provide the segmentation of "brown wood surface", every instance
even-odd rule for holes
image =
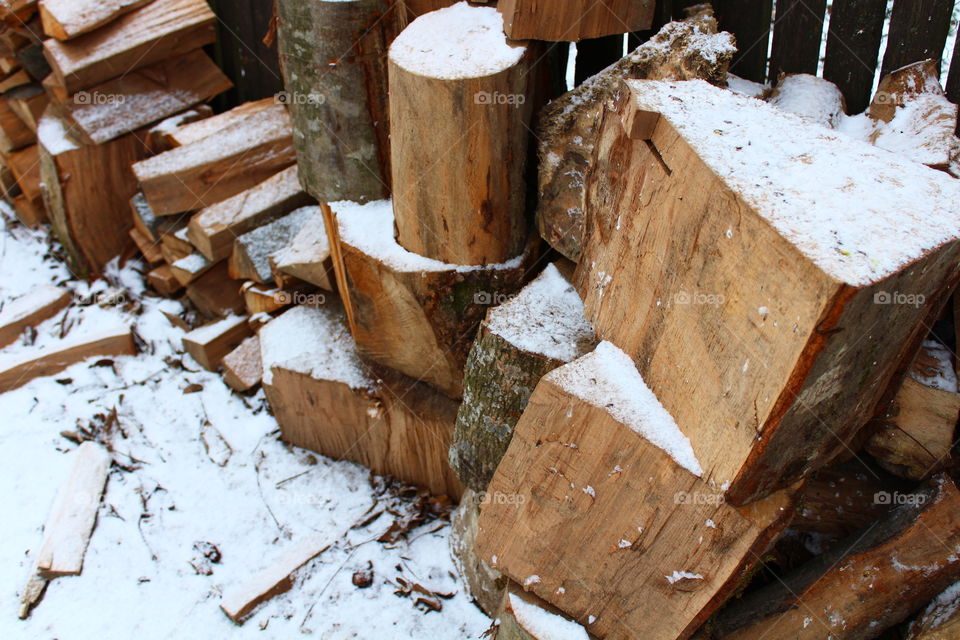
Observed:
[[[504,31],[512,40],[530,39],[552,41],[569,41],[576,42],[586,38],[595,38],[615,34],[620,34],[649,28],[653,20],[654,0],[578,0],[566,2],[558,0],[500,0],[497,7],[504,17]]]
[[[37,5],[45,33],[59,40],[67,40],[100,27],[124,14],[152,1],[153,0],[45,0]]]
[[[245,392],[260,384],[262,377],[262,363],[260,355],[260,345],[258,337],[254,335],[247,338],[222,359],[223,377],[225,384],[237,392]]]
[[[252,334],[246,316],[236,316],[213,322],[203,326],[183,336],[183,348],[202,366],[211,371],[216,371],[220,366],[223,357],[238,347],[241,342]]]

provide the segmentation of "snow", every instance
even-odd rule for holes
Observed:
[[[66,121],[62,118],[54,115],[47,111],[41,117],[37,124],[37,140],[50,154],[55,156],[80,147],[68,131]]]
[[[588,640],[589,636],[584,628],[579,624],[560,615],[545,610],[512,593],[508,596],[511,610],[519,626],[529,633],[535,640]]]
[[[728,72],[727,80],[728,86],[727,88],[734,92],[748,97],[757,98],[761,98],[769,87],[767,85],[745,79]]]
[[[329,244],[325,229],[322,212],[319,207],[311,207],[312,211],[288,245],[275,253],[273,257],[277,265],[284,265],[319,262],[329,255]]]
[[[768,102],[786,112],[792,113],[813,124],[818,124],[834,129],[837,123],[845,116],[843,95],[833,82],[808,74],[792,74],[784,77],[768,98]]]
[[[870,285],[906,267],[920,256],[960,236],[959,185],[947,175],[805,121],[768,104],[708,85],[704,81],[672,82],[629,80],[639,107],[661,113],[714,172],[751,207],[827,275],[854,286]]]
[[[606,411],[616,420],[625,425],[668,454],[681,466],[699,477],[703,472],[689,440],[681,431],[674,420],[645,383],[630,357],[610,342],[603,341],[590,353],[547,374],[545,378],[581,400]]]
[[[393,63],[412,73],[437,79],[454,80],[493,75],[518,63],[526,50],[523,44],[510,44],[504,34],[502,15],[491,7],[477,7],[461,2],[449,7],[424,14],[413,21],[403,30],[390,46],[389,57]]]
[[[224,318],[201,326],[185,334],[184,338],[198,344],[206,344],[232,328],[247,322],[246,316],[235,316],[229,315]]]
[[[179,259],[172,263],[172,266],[192,274],[196,274],[210,266],[210,262],[200,253],[194,253]]]
[[[928,631],[935,629],[946,622],[954,616],[960,608],[960,582],[956,582],[949,587],[932,600],[923,612],[917,619],[917,623],[923,623],[923,628]]]
[[[318,210],[317,206],[306,206],[298,209],[274,221],[239,236],[236,241],[245,247],[246,254],[261,280],[267,282],[272,280],[269,258],[276,252],[282,250],[299,231],[309,222],[315,222],[315,215]]]
[[[489,311],[485,323],[488,330],[524,350],[568,363],[580,355],[583,346],[593,341],[594,333],[591,323],[585,318],[583,303],[575,289],[561,274],[554,264],[549,264],[539,276],[528,284],[513,298]]]
[[[673,571],[671,575],[665,576],[667,580],[671,585],[683,579],[695,579],[702,580],[704,579],[702,575],[693,573],[686,571]]]
[[[929,367],[921,365],[919,360],[907,373],[911,378],[927,386],[953,393],[958,393],[958,380],[956,371],[953,365],[951,351],[945,346],[936,340],[926,339],[923,344],[919,356],[925,360],[932,360]]]

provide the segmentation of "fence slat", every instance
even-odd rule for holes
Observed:
[[[881,75],[885,75],[889,72],[911,63],[930,58],[940,61],[948,33],[954,0],[894,0],[887,46],[883,59]]]
[[[738,53],[734,58],[730,69],[731,73],[747,79],[759,82],[765,82],[772,9],[772,0],[715,0],[713,4],[720,28],[733,34],[737,41]]]
[[[869,104],[875,75],[879,59],[879,51],[886,10],[886,0],[835,0],[832,5],[823,76],[838,86],[845,97],[849,114],[862,113]]]
[[[269,30],[273,11],[273,0],[213,0],[211,4],[218,18],[218,37],[216,58],[226,74],[236,86],[222,97],[227,104],[219,104],[220,108],[232,107],[239,103],[271,96],[283,89],[276,46],[266,46],[261,40]]]
[[[769,71],[769,79],[775,82],[780,73],[799,73],[816,74],[818,69],[820,44],[822,40],[826,0],[777,0],[772,50]]]

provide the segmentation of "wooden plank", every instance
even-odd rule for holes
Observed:
[[[59,40],[66,40],[93,30],[114,20],[122,15],[153,0],[43,0],[39,5],[39,12],[45,33]]]
[[[0,348],[8,345],[18,338],[27,327],[32,327],[51,317],[69,304],[72,295],[71,290],[51,285],[44,285],[33,290],[29,293],[6,303],[0,310]]]
[[[125,355],[135,355],[136,349],[129,327],[124,326],[99,332],[66,339],[42,349],[37,354],[33,351],[9,356],[0,360],[0,392],[17,388],[38,377],[53,375],[62,371],[68,367],[89,358],[104,358]]]
[[[223,377],[225,384],[237,392],[245,392],[260,384],[263,374],[260,350],[260,342],[258,336],[254,335],[247,338],[222,359]]]
[[[949,29],[954,0],[895,0],[891,14],[887,45],[881,68],[881,77],[903,66],[927,59],[936,60],[938,70]]]
[[[863,112],[869,104],[876,71],[879,61],[879,51],[886,12],[886,0],[834,0],[832,4],[823,73],[824,78],[835,83],[844,95],[849,115]]]
[[[762,83],[767,81],[767,54],[770,37],[773,0],[753,0],[746,2],[739,0],[717,0],[713,3],[720,30],[731,32],[737,40],[737,51],[730,66],[730,72],[749,80]]]
[[[44,528],[44,537],[37,555],[37,567],[41,577],[48,579],[81,573],[85,554],[96,520],[97,513],[111,463],[111,456],[104,446],[88,440],[80,445],[73,455],[72,466],[66,480],[59,490]]]
[[[826,0],[776,0],[776,10],[772,49],[768,74],[768,80],[774,83],[781,73],[803,73],[817,75],[819,63],[819,53],[823,35]]]
[[[503,15],[504,31],[513,40],[533,39],[537,40],[578,42],[582,40],[646,29],[653,23],[654,0],[607,0],[600,2],[581,0],[562,2],[538,2],[534,0],[500,0],[496,9]]]

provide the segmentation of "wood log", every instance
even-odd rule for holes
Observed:
[[[725,503],[721,494],[711,487],[687,439],[647,387],[628,356],[605,341],[595,351],[543,376],[515,429],[513,439],[490,484],[480,515],[477,549],[492,566],[571,617],[600,638],[630,638],[640,628],[646,640],[686,639],[734,592],[792,516],[791,495],[783,491],[748,507],[736,508]]]
[[[884,630],[904,620],[907,616],[960,578],[960,565],[956,554],[960,546],[960,525],[955,516],[960,504],[960,493],[950,479],[941,474],[915,494],[902,495],[904,502],[879,522],[835,545],[806,565],[733,603],[718,617],[716,638],[735,640],[778,637],[802,640],[830,637],[839,640],[874,638]]]
[[[320,1],[304,0],[279,0],[276,8],[279,55],[286,91],[280,95],[289,106],[294,125],[294,140],[301,169],[300,178],[305,190],[320,202],[351,200],[363,202],[388,197],[390,192],[390,135],[387,102],[387,48],[397,32],[399,5],[383,0]]]
[[[215,138],[205,138],[146,159],[133,165],[133,171],[155,215],[169,215],[203,208],[226,199],[254,186],[294,163],[295,156],[292,144],[290,120],[283,105],[277,103],[269,108],[257,111],[218,131]]]
[[[135,227],[128,232],[131,238],[139,251],[148,264],[152,267],[158,266],[165,261],[159,243],[152,242],[146,237]]]
[[[12,109],[7,100],[0,100],[0,151],[7,153],[28,146],[36,141],[36,135]]]
[[[486,498],[486,493],[466,488],[457,507],[451,515],[451,527],[449,539],[450,551],[458,573],[465,581],[469,595],[477,605],[491,618],[496,618],[500,610],[508,579],[495,569],[482,557],[476,551],[477,528],[481,504]]]
[[[85,141],[99,144],[150,125],[207,100],[230,88],[232,84],[211,59],[201,49],[147,66],[86,90],[77,92],[65,105],[66,114]]]
[[[44,202],[55,233],[67,252],[68,263],[75,276],[98,275],[109,260],[131,248],[132,242],[128,233],[132,226],[128,201],[137,191],[137,184],[129,166],[149,154],[140,134],[135,132],[100,145],[83,145],[71,135],[65,121],[48,110],[41,121],[38,136]]]
[[[323,226],[322,214],[317,206],[309,206],[300,208],[271,222],[237,237],[234,241],[233,251],[230,256],[229,263],[230,274],[232,278],[250,280],[263,284],[271,283],[273,278],[270,266],[270,256],[285,247],[291,238],[306,226]]]
[[[14,71],[5,77],[0,83],[0,94],[5,93],[15,88],[31,83],[32,79],[26,71],[21,69]]]
[[[187,235],[187,230],[185,226],[175,225],[161,232],[160,237],[164,252],[165,259],[172,264],[174,262],[192,255],[197,252],[195,247],[191,244]]]
[[[318,207],[317,214],[308,225],[304,225],[286,246],[270,256],[270,268],[275,282],[282,288],[294,288],[300,283],[307,283],[328,291],[336,291],[333,263],[322,212]]]
[[[588,201],[589,237],[574,279],[597,333],[634,357],[644,377],[693,442],[712,482],[727,487],[727,501],[741,505],[797,480],[842,452],[887,398],[886,393],[924,337],[924,323],[937,313],[956,281],[960,231],[943,197],[953,178],[863,143],[847,143],[758,101],[696,81],[676,83],[628,79],[629,96],[604,119]],[[846,156],[841,171],[825,160],[831,153]],[[879,178],[879,189],[857,178],[864,170]],[[745,114],[735,124],[719,115],[730,110]],[[909,197],[897,185],[906,180],[918,191]],[[862,332],[885,336],[883,340],[856,340]],[[778,278],[766,277],[771,261],[778,265]],[[642,215],[668,206],[671,216]],[[845,210],[842,221],[824,212]],[[699,131],[723,131],[723,135],[700,136]],[[821,194],[832,193],[827,210]],[[687,390],[687,383],[699,390],[694,397]],[[777,131],[777,144],[766,144]]]
[[[176,145],[172,138],[180,128],[203,119],[209,118],[213,115],[212,106],[205,104],[199,104],[193,108],[165,119],[154,126],[148,131],[148,145],[159,152],[170,150]]]
[[[0,393],[20,387],[38,377],[54,375],[74,364],[93,357],[104,358],[125,355],[135,355],[136,349],[129,327],[124,326],[66,339],[36,352],[31,351],[10,355],[0,360]]]
[[[445,494],[457,499],[462,490],[446,459],[456,413],[456,403],[424,385],[385,369],[372,372],[362,362],[345,324],[342,311],[296,305],[260,329],[263,386],[285,441],[337,459],[347,459],[363,464],[379,474],[390,474],[402,480],[425,487],[435,494]]]
[[[181,285],[186,286],[201,276],[216,264],[209,261],[200,254],[195,252],[169,264],[170,270],[174,277],[179,281]]]
[[[242,121],[246,118],[260,112],[272,109],[277,101],[268,97],[260,100],[241,104],[225,112],[177,127],[169,132],[168,139],[171,148],[187,145],[209,137]]]
[[[151,270],[147,275],[147,281],[149,285],[161,295],[167,297],[171,297],[178,293],[183,287],[180,283],[174,276],[169,265],[162,265]]]
[[[234,239],[254,229],[270,222],[300,207],[310,204],[311,199],[302,189],[299,182],[297,165],[292,165],[260,183],[227,199],[201,210],[190,219],[187,233],[191,242],[208,260],[218,261],[229,256],[233,248]]]
[[[216,265],[186,287],[187,296],[200,313],[208,318],[221,317],[231,314],[243,313],[244,307],[244,301],[239,291],[241,284],[230,278],[226,262],[222,261]]]
[[[339,288],[348,310],[353,335],[359,349],[365,356],[415,379],[428,382],[451,397],[461,397],[463,372],[471,342],[490,300],[509,297],[522,286],[526,272],[536,257],[536,247],[532,244],[524,254],[507,262],[480,267],[452,265],[416,255],[400,247],[393,238],[393,210],[389,200],[361,205],[337,202],[334,206],[339,227],[337,235],[347,281]]]
[[[626,78],[674,79],[681,80],[701,78],[720,86],[726,86],[727,69],[736,50],[731,34],[717,32],[716,21],[707,14],[700,14],[684,21],[667,23],[661,31],[614,66],[546,105],[539,114],[536,132],[539,161],[537,223],[540,234],[552,247],[571,260],[578,261],[582,249],[586,203],[586,185],[590,183],[594,165],[592,160],[604,104],[616,100],[621,90],[621,81]]]
[[[51,285],[39,286],[32,291],[4,304],[0,309],[0,347],[4,347],[15,341],[27,327],[34,327],[44,320],[51,318],[70,303],[72,296],[71,290]]]
[[[239,346],[241,342],[250,336],[252,332],[247,322],[247,316],[229,316],[223,319],[202,326],[184,335],[182,339],[183,348],[188,353],[202,366],[207,370],[214,371],[219,369],[222,359],[229,353]]]
[[[91,31],[116,19],[121,15],[146,4],[152,0],[45,0],[38,5],[44,32],[48,35],[59,40],[66,40]]]
[[[906,640],[950,640],[960,637],[960,588],[954,583],[934,599],[911,625]]]
[[[49,221],[44,206],[42,199],[30,199],[26,195],[20,194],[13,198],[13,204],[18,220],[25,225],[32,228],[36,228]]]
[[[214,25],[216,18],[205,0],[155,0],[126,14],[101,28],[66,42],[52,38],[44,41],[44,54],[52,69],[56,84],[72,94],[142,67],[189,52],[215,41]]]
[[[413,253],[453,264],[480,265],[504,262],[522,253],[527,240],[525,170],[530,123],[537,100],[534,66],[539,51],[525,43],[508,43],[505,37],[491,41],[490,32],[500,33],[503,21],[492,7],[473,7],[462,3],[419,17],[400,34],[390,47],[389,70],[392,181],[398,243]],[[448,53],[457,50],[456,64]]]
[[[31,201],[42,198],[39,145],[32,145],[23,149],[10,153],[5,160],[22,193]]]
[[[241,287],[241,295],[243,296],[246,312],[250,315],[261,313],[272,314],[292,304],[295,295],[299,298],[299,292],[290,292],[254,282],[246,282]]]
[[[155,216],[142,193],[137,192],[129,201],[134,227],[142,236],[155,243],[161,242],[163,236],[174,233],[184,226],[183,221],[177,218]]]
[[[503,17],[503,28],[507,36],[513,39],[527,39],[576,42],[580,40],[649,29],[653,21],[655,1],[649,0],[605,0],[601,2],[590,2],[586,0],[578,0],[574,2],[538,2],[534,0],[501,0],[496,7]]]
[[[510,581],[504,592],[496,618],[499,622],[496,635],[496,640],[553,640],[561,638],[565,640],[591,640],[583,626],[567,618],[560,610],[523,589],[517,583]]]
[[[484,491],[509,444],[513,431],[537,383],[544,374],[592,350],[595,345],[593,331],[583,314],[583,304],[575,290],[553,265],[549,265],[544,271],[510,300],[489,310],[470,351],[465,368],[463,401],[459,409],[450,456],[450,463],[464,484],[475,491]]]
[[[233,350],[222,358],[223,377],[225,384],[235,391],[242,393],[248,391],[261,383],[263,372],[260,351],[260,344],[258,336],[254,335],[245,339]]]
[[[36,132],[39,120],[50,101],[49,97],[39,83],[33,83],[13,89],[3,97],[8,101],[10,107],[27,126],[31,131]]]

